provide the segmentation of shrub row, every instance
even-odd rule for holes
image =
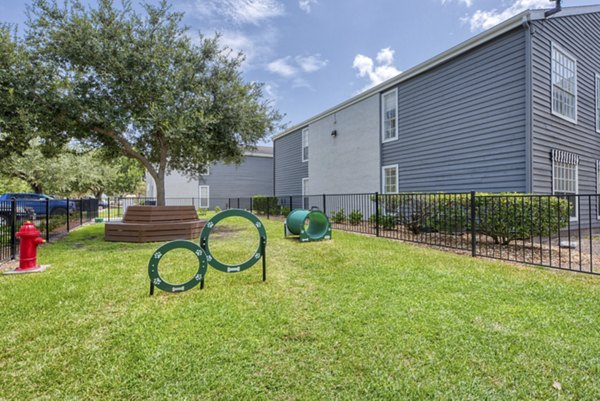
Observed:
[[[540,197],[511,193],[494,194],[478,193],[475,198],[475,217],[476,229],[479,234],[490,236],[494,242],[506,245],[514,240],[555,233],[569,224],[570,205],[568,199],[546,196]],[[471,199],[469,194],[397,194],[392,195],[379,195],[380,215],[380,228],[393,229],[397,225],[402,225],[415,235],[426,231],[460,233],[470,230],[471,218]],[[372,216],[373,224],[376,219]]]

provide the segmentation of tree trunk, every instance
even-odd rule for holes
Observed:
[[[30,183],[31,186],[33,190],[36,194],[42,194],[43,192],[43,190],[42,185],[38,184]]]
[[[166,204],[165,191],[165,176],[164,171],[160,171],[157,177],[155,178],[156,190],[157,201],[156,205],[159,206],[165,206]]]

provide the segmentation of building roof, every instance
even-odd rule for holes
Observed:
[[[565,17],[600,12],[600,5],[591,5],[589,6],[563,7],[561,11],[548,17],[545,16],[546,9],[536,10],[526,10],[491,28],[408,70],[333,107],[306,120],[289,128],[273,137],[273,141],[302,128],[314,122],[355,104],[375,94],[386,91],[402,82],[421,74],[461,55],[468,51],[531,21]]]
[[[257,146],[256,149],[247,151],[243,154],[246,156],[263,157],[273,157],[273,147],[265,146]]]

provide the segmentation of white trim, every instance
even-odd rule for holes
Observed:
[[[395,165],[390,165],[382,166],[382,175],[381,190],[382,194],[395,194],[399,193],[399,173],[398,164],[393,164]],[[389,193],[385,191],[386,183],[385,181],[386,177],[386,173],[385,175],[386,170],[391,168],[395,168],[396,170],[396,177],[395,175],[396,183],[396,191],[394,192],[389,192]]]
[[[578,81],[577,62],[577,58],[571,53],[567,51],[561,46],[557,44],[553,41],[551,41],[551,52],[550,59],[551,75],[550,80],[551,86],[550,91],[551,89],[551,114],[552,114],[560,118],[575,124],[577,124],[578,120]],[[554,109],[554,72],[553,68],[554,64],[554,59],[553,57],[555,49],[562,53],[567,57],[572,59],[574,63],[575,83],[574,93],[575,101],[574,109],[575,117],[574,119],[559,113]]]
[[[304,177],[306,178],[302,178],[302,195],[303,197],[309,195],[306,192],[307,188],[307,184],[309,181],[309,177]]]
[[[398,92],[397,88],[395,88],[380,95],[381,99],[381,123],[380,121],[381,129],[381,139],[382,143],[385,143],[393,141],[398,140],[398,103],[399,105],[398,98]],[[393,137],[386,139],[385,136],[385,96],[394,93],[395,105],[395,133]]]
[[[309,148],[309,128],[307,127],[302,130],[302,144],[301,148],[302,156],[301,154],[302,160],[302,162],[308,162],[310,157]],[[304,149],[307,148],[308,154],[306,158],[305,159],[305,154]]]
[[[210,207],[210,186],[206,185],[199,185],[198,193],[199,203],[198,208],[207,209],[211,208]],[[202,201],[204,198],[202,195],[202,189],[206,187],[206,205],[204,206]]]
[[[596,132],[600,134],[600,73],[596,73],[595,76],[595,103],[594,108],[596,116]]]

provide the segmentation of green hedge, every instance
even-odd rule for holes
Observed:
[[[511,193],[490,194],[486,193],[477,193],[475,198],[476,222],[476,229],[479,234],[486,235],[493,239],[495,243],[506,245],[517,239],[525,239],[534,236],[556,234],[558,230],[567,226],[569,221],[569,203],[567,199],[550,196],[529,196],[525,194]],[[418,234],[425,231],[432,232],[460,233],[470,231],[471,219],[471,194],[394,194],[392,195],[379,195],[380,215],[394,217],[397,223],[407,228],[411,233]],[[370,199],[375,200],[374,196]]]
[[[361,223],[363,219],[363,213],[360,211],[354,208],[348,216],[348,220],[351,225],[357,225]]]
[[[333,213],[331,219],[333,223],[344,223],[346,219],[345,210],[342,208],[335,212]]]
[[[547,196],[539,197],[530,197],[519,194],[477,194],[476,201],[477,231],[492,238],[496,243],[507,245],[513,240],[530,238],[530,237],[554,235],[562,228],[568,227],[569,222],[569,203],[567,199]]]
[[[263,195],[255,195],[252,199],[252,209],[254,213],[260,214],[264,214],[279,215],[282,211],[278,201],[278,197],[271,197]]]

